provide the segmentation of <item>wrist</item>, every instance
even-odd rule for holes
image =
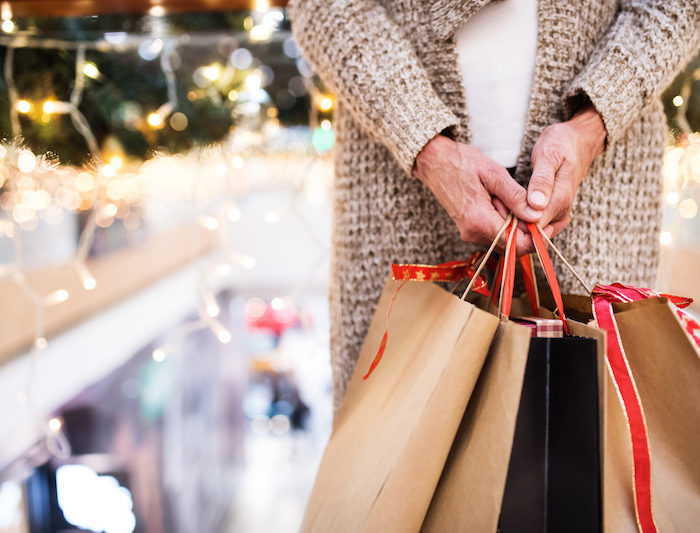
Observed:
[[[416,157],[413,167],[412,175],[424,183],[429,170],[437,162],[444,158],[445,150],[449,149],[454,142],[450,139],[442,134],[438,134],[429,141],[426,144]]]
[[[607,132],[602,118],[593,105],[589,103],[579,110],[569,122],[571,126],[575,128],[579,134],[584,146],[590,155],[591,161],[604,150]]]

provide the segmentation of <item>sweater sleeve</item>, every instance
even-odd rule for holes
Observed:
[[[387,147],[404,170],[410,174],[415,158],[429,140],[445,129],[458,126],[459,121],[435,92],[413,48],[401,29],[374,0],[290,0],[288,10],[292,23],[292,31],[306,58],[323,80],[349,110],[352,116],[368,134]]]
[[[697,51],[700,44],[700,0],[623,0],[613,22],[593,51],[587,63],[571,82],[564,94],[564,109],[569,117],[584,98],[588,97],[602,117],[608,134],[608,142],[614,142],[638,116],[639,111],[660,95],[677,73]]]

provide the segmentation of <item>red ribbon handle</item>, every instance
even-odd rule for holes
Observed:
[[[523,256],[519,257],[519,262],[521,266],[525,288],[531,308],[532,316],[537,317],[539,316],[539,304],[540,306],[539,294],[534,273],[534,267],[531,253]]]
[[[564,332],[569,335],[568,323],[567,325],[561,292],[552,263],[538,225],[535,223],[526,223],[531,234],[537,255],[543,268],[546,278],[558,309],[560,319],[562,320]]]

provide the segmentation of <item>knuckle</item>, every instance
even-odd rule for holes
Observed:
[[[561,144],[557,141],[553,141],[545,144],[542,148],[542,154],[546,161],[552,165],[557,165],[564,161],[565,157],[565,152]]]
[[[535,184],[551,188],[554,184],[555,178],[553,173],[547,173],[540,171],[538,171],[532,174],[530,181],[530,184]]]
[[[474,242],[474,238],[475,236],[473,230],[468,226],[462,223],[459,227],[459,231],[460,237],[463,241],[468,242]]]
[[[516,203],[525,203],[527,200],[527,191],[523,188],[519,186],[512,188],[511,193],[511,200]]]

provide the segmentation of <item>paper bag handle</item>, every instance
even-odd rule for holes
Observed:
[[[569,333],[565,315],[563,301],[559,284],[558,283],[552,262],[542,237],[544,235],[541,227],[537,224],[529,222],[527,226],[531,234],[535,248],[536,253],[544,271],[547,281],[559,312],[559,316],[562,321],[564,331],[567,335]]]
[[[506,231],[514,220],[514,216],[512,214],[508,214],[502,226],[487,251],[484,255],[469,283],[462,295],[460,299],[465,300],[467,296],[472,289],[477,279],[479,279],[479,275],[489,259],[504,232]],[[516,221],[514,225],[518,225]]]
[[[471,289],[474,283],[496,246],[505,231],[509,231],[506,247],[506,252],[503,265],[503,273],[501,281],[499,304],[499,317],[509,317],[511,309],[514,283],[516,254],[515,239],[518,219],[514,215],[509,214],[478,267],[472,279],[462,295],[463,301]],[[582,279],[545,234],[539,224],[528,222],[527,226],[531,234],[537,255],[554,298],[563,327],[565,333],[569,333],[559,284],[545,242],[554,250],[590,295],[590,291]]]

